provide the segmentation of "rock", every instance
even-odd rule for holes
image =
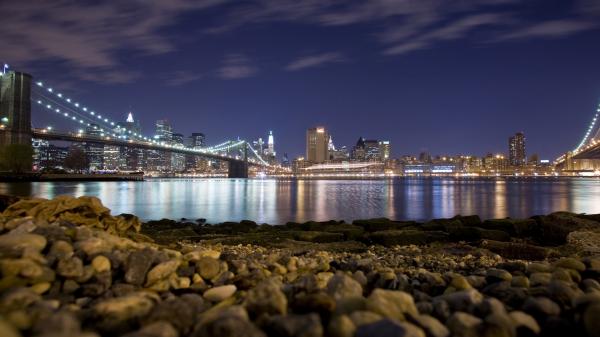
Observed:
[[[20,259],[6,259],[0,260],[0,269],[4,277],[17,276],[21,276],[27,278],[36,279],[42,276],[44,272],[43,268],[35,262],[29,259],[22,258]]]
[[[357,310],[352,312],[349,316],[354,325],[358,327],[358,326],[366,324],[369,324],[380,320],[383,319],[383,316],[375,313],[373,312],[362,310]]]
[[[544,318],[548,316],[557,316],[560,314],[561,310],[558,304],[557,304],[548,298],[544,297],[529,297],[523,305],[522,310],[530,314],[537,319]]]
[[[434,241],[442,241],[449,236],[445,233],[441,232],[429,232],[414,230],[386,230],[384,231],[378,231],[373,233],[368,236],[369,240],[375,244],[379,244],[384,246],[405,245],[424,245]],[[437,233],[439,236],[438,240],[433,236]]]
[[[405,320],[405,314],[417,315],[418,311],[411,295],[405,292],[379,289],[375,289],[367,299],[366,306],[367,310],[374,312],[386,317],[402,320]]]
[[[11,254],[16,254],[19,256],[21,255],[24,249],[32,249],[38,252],[42,251],[46,246],[47,242],[46,238],[40,235],[27,233],[10,233],[12,234],[0,235],[0,253],[4,252],[8,252]]]
[[[476,337],[480,336],[480,330],[482,326],[483,321],[480,319],[474,316],[464,312],[457,311],[450,317],[446,323],[447,328],[452,332],[453,336],[460,337]]]
[[[318,315],[313,313],[314,314],[300,315],[279,315],[271,317],[266,324],[265,329],[270,336],[287,337],[319,337],[323,336],[323,329]]]
[[[455,274],[454,276],[453,274],[450,284],[450,286],[457,290],[462,290],[471,289],[472,287],[465,277],[459,274]]]
[[[75,247],[76,249],[81,250],[88,256],[94,256],[98,254],[109,253],[112,251],[113,247],[111,244],[106,241],[99,238],[93,237],[80,241],[76,242]]]
[[[485,317],[483,325],[480,334],[483,336],[505,336],[507,337],[516,336],[516,329],[513,320],[504,312],[502,313],[494,313],[489,315]]]
[[[600,233],[592,231],[573,231],[568,234],[566,240],[569,245],[575,248],[576,251],[581,252],[585,254],[600,254]]]
[[[441,296],[440,298],[447,302],[452,311],[468,311],[475,306],[479,305],[483,300],[483,296],[480,292],[475,289],[466,289],[468,290],[459,291],[449,294]]]
[[[225,285],[223,286],[215,287],[208,290],[204,292],[203,297],[207,300],[213,302],[220,302],[227,298],[231,297],[235,293],[237,289],[235,285]]]
[[[532,287],[539,286],[546,286],[551,283],[550,282],[552,278],[552,274],[548,273],[537,272],[530,275],[529,280]]]
[[[36,321],[33,327],[33,331],[35,335],[41,335],[48,332],[52,332],[56,336],[75,336],[80,333],[81,327],[79,320],[72,313],[65,311],[60,311],[51,315],[41,317],[41,318]]]
[[[553,264],[555,265],[553,266],[557,267],[576,270],[576,271],[580,272],[585,271],[586,267],[584,263],[576,259],[572,258],[562,258]]]
[[[447,337],[450,335],[450,331],[440,322],[435,318],[431,316],[427,315],[417,315],[415,316],[411,315],[407,315],[408,321],[423,329],[427,337]]]
[[[148,273],[146,277],[146,286],[149,286],[157,282],[166,278],[175,272],[180,265],[180,261],[173,259],[174,260],[169,260],[161,263],[152,268]]]
[[[355,337],[370,337],[374,336],[383,337],[425,337],[424,331],[412,324],[404,322],[400,322],[387,318],[373,323],[360,326],[356,329]]]
[[[12,325],[4,319],[5,318],[0,317],[0,333],[1,331],[3,337],[21,337],[21,335],[19,331]]]
[[[281,284],[272,279],[269,279],[261,282],[255,287],[248,291],[244,305],[251,316],[257,317],[264,314],[269,315],[275,315],[279,314],[284,315],[287,313],[287,299],[285,295],[281,290]]]
[[[548,257],[549,253],[548,249],[543,247],[521,243],[511,242],[503,242],[491,240],[482,240],[481,247],[489,250],[506,258],[514,259],[535,260],[542,260]]]
[[[535,335],[539,335],[541,330],[539,325],[535,319],[531,316],[521,311],[514,311],[509,313],[509,316],[513,322],[518,336],[526,335],[527,336]]]
[[[144,316],[150,312],[154,305],[154,302],[147,294],[141,293],[134,293],[123,297],[106,299],[94,305],[93,309],[95,314],[108,321],[123,321]]]
[[[100,255],[97,255],[92,261],[92,266],[94,269],[96,273],[100,273],[104,272],[112,270],[111,269],[111,264],[109,259],[104,256]]]
[[[145,248],[147,249],[137,250],[130,253],[127,259],[125,266],[126,271],[125,274],[125,282],[135,285],[140,286],[144,283],[147,274],[152,264],[154,258],[152,249]]]
[[[196,294],[185,294],[180,297],[176,297],[168,299],[154,306],[149,315],[144,318],[144,322],[148,323],[160,321],[164,321],[168,322],[179,332],[183,335],[189,334],[192,330],[197,320],[197,315],[205,310],[208,306],[200,296]]]
[[[303,314],[315,312],[325,319],[329,318],[336,308],[336,301],[329,295],[321,291],[318,292],[307,294],[302,293],[296,296],[292,304],[292,308],[294,312]],[[348,306],[343,309],[352,310],[353,303],[348,303],[347,301]],[[364,308],[364,305],[360,306]]]
[[[357,328],[347,315],[339,315],[332,319],[329,324],[327,328],[328,336],[335,337],[353,337]]]
[[[512,287],[527,288],[529,288],[530,284],[530,283],[529,279],[525,276],[515,276],[512,278],[511,285]]]
[[[337,300],[345,298],[354,297],[362,297],[362,288],[361,284],[351,277],[344,273],[341,272],[334,275],[329,281],[327,285],[327,293]]]
[[[512,276],[508,271],[500,269],[495,268],[491,268],[487,270],[486,275],[486,280],[490,283],[502,281],[509,281],[509,283],[512,279]]]
[[[600,282],[597,281],[593,279],[586,279],[582,281],[582,287],[586,293],[593,292],[600,292]]]
[[[569,308],[573,302],[576,297],[583,295],[583,292],[575,284],[563,281],[557,280],[552,280],[548,287],[550,297],[556,302],[565,307]]]
[[[62,276],[66,278],[78,278],[83,276],[84,272],[83,267],[83,263],[80,258],[74,256],[74,257],[59,260],[56,270],[57,274]]]
[[[156,321],[144,326],[138,330],[134,332],[132,332],[122,335],[122,337],[179,337],[178,331],[168,322],[164,321]]]
[[[593,337],[600,337],[600,303],[596,303],[587,307],[584,313],[583,318],[583,324],[588,336]]]
[[[220,264],[218,260],[208,256],[203,256],[196,262],[197,270],[200,276],[205,280],[209,280],[215,277],[219,274],[220,268]]]
[[[190,337],[266,337],[266,335],[253,324],[249,322],[247,313],[242,306],[235,305],[218,310],[209,311],[202,315],[199,323],[198,323]]]

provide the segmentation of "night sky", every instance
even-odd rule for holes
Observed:
[[[290,157],[304,154],[306,128],[324,124],[332,134],[336,145],[353,145],[359,137],[391,140],[394,157],[426,150],[433,154],[484,154],[488,152],[507,152],[507,138],[519,130],[526,133],[528,154],[539,153],[543,159],[551,159],[577,146],[594,114],[600,95],[600,1],[594,0],[463,0],[413,0],[329,1],[325,0],[199,1],[90,1],[24,1],[0,1],[0,61],[10,64],[13,69],[26,72],[105,115],[125,120],[128,110],[141,120],[144,134],[152,135],[156,119],[168,118],[178,133],[205,132],[211,145],[230,138],[266,139],[269,129],[274,132],[278,156],[287,151]],[[35,109],[33,125],[66,128],[54,115]]]

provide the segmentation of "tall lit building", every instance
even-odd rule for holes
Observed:
[[[509,138],[509,161],[510,165],[515,166],[524,166],[526,163],[525,138],[524,134],[522,132],[518,132],[513,136]]]
[[[268,140],[268,146],[267,151],[268,149],[268,155],[273,157],[277,155],[276,154],[274,147],[274,139],[273,132],[271,131],[269,131]]]
[[[88,161],[89,165],[89,169],[92,171],[101,170],[103,167],[104,145],[100,143],[90,142],[86,142],[84,148]],[[99,126],[96,124],[91,124],[87,126],[85,132],[87,136],[91,136],[100,138],[102,133]]]
[[[324,127],[315,127],[307,130],[306,139],[306,161],[313,163],[323,163],[329,159],[328,151],[329,137],[327,132]]]
[[[352,149],[351,158],[356,161],[364,161],[366,157],[365,144],[365,140],[363,137],[359,137],[359,138],[356,144]]]
[[[379,141],[377,140],[364,140],[365,158],[365,160],[370,161],[379,161],[380,159],[380,152]]]
[[[148,166],[150,170],[159,171],[167,171],[171,169],[171,154],[169,151],[159,150],[148,150]],[[166,145],[168,144],[172,144],[173,133],[171,125],[168,120],[157,120],[155,124],[155,131],[154,140],[160,144]]]
[[[185,170],[185,163],[186,165],[185,155],[180,153],[171,153],[171,168],[173,171],[180,172]],[[183,146],[184,144],[184,137],[182,134],[178,133],[173,133],[172,136],[172,144],[176,145],[180,145]]]
[[[206,138],[204,133],[192,133],[191,138],[191,147],[195,149],[200,149],[204,147],[205,146]]]
[[[380,160],[385,161],[389,160],[391,154],[390,141],[379,141],[379,152]]]

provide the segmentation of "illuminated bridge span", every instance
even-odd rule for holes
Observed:
[[[576,148],[561,156],[555,161],[555,164],[569,170],[595,170],[600,169],[600,165],[596,162],[600,159],[600,105],[599,103],[595,114],[582,139]]]
[[[88,142],[125,147],[162,151],[192,155],[229,162],[229,177],[248,177],[248,166],[270,166],[251,145],[248,141],[239,139],[226,141],[218,145],[202,148],[194,148],[171,144],[123,127],[107,116],[97,112],[81,103],[39,81],[32,85],[32,77],[28,74],[17,72],[0,73],[0,82],[2,86],[2,97],[0,97],[0,117],[2,121],[0,128],[0,144],[10,144],[14,143],[31,144],[31,138],[77,142]],[[31,109],[32,103],[42,108],[42,110],[68,120],[80,128],[78,132],[67,132],[55,130],[49,127],[44,129],[32,128],[31,123]],[[92,135],[85,133],[84,128],[95,127],[98,135]],[[239,155],[232,155],[228,153],[232,150],[238,150]]]

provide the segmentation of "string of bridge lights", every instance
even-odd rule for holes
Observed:
[[[38,94],[47,100],[53,102],[56,106],[37,99],[37,103],[52,111],[60,114],[64,117],[80,123],[81,124],[90,127],[97,122],[104,123],[113,127],[117,125],[114,121],[84,106],[59,92],[55,92],[53,88],[49,87],[45,87],[43,82],[39,81],[35,84],[42,89],[58,98],[71,106],[66,106],[62,103],[56,101],[49,98],[45,95],[38,92]],[[173,145],[164,143],[138,133],[132,130],[118,126],[127,135],[117,135],[116,133],[106,132],[101,126],[98,130],[104,133],[120,139],[126,139],[130,137],[136,138],[141,141],[151,142],[151,143],[167,147],[179,147],[184,148],[183,146]],[[217,145],[201,149],[188,149],[200,153],[209,153],[222,151],[226,151],[238,147],[248,142],[242,140],[235,142],[227,141]],[[248,144],[254,155],[265,165],[269,165],[252,147]],[[64,112],[59,108],[62,108],[68,111]],[[94,122],[88,123],[84,119]],[[79,133],[84,133],[81,129]],[[85,116],[86,112],[89,116]],[[80,117],[78,119],[75,115]]]
[[[574,151],[574,152],[578,152],[587,142],[591,135],[591,134],[595,127],[597,122],[600,117],[600,105],[599,103],[597,110],[597,111],[584,137],[581,142]]]

